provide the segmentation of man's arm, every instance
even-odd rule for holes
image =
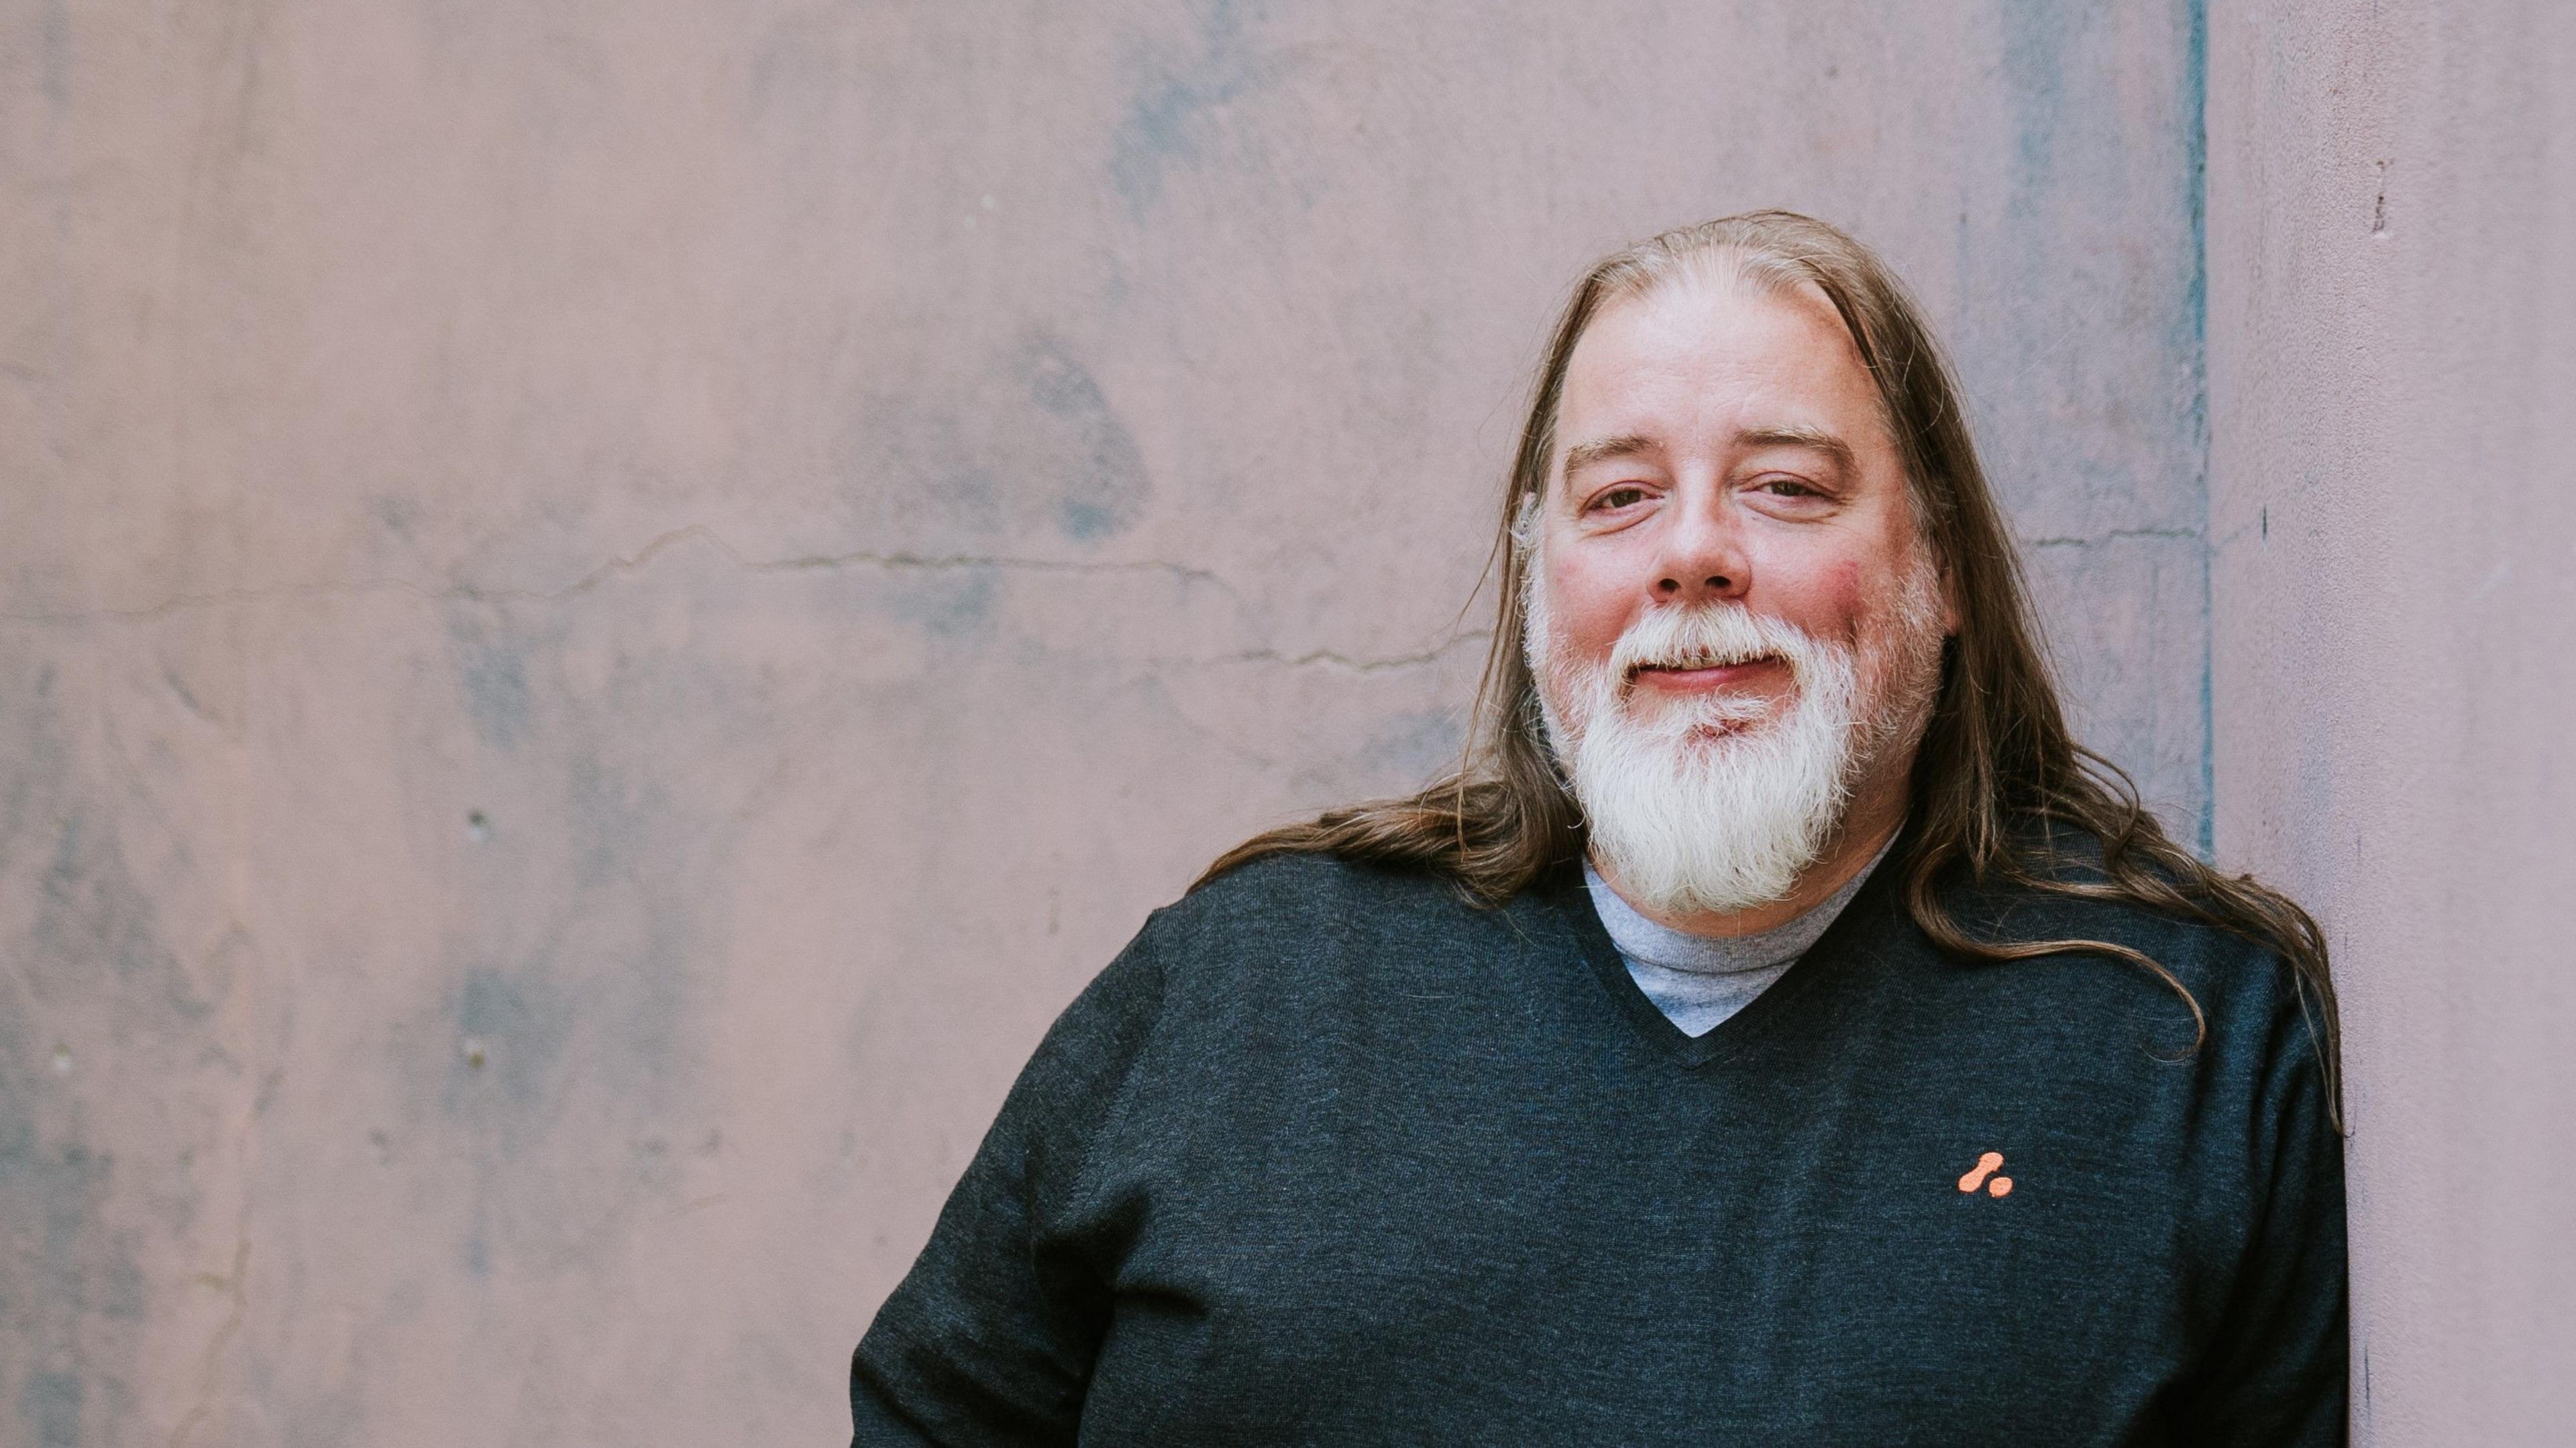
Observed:
[[[2324,1069],[2297,998],[2286,1000],[2253,1124],[2257,1160],[2268,1162],[2268,1187],[2225,1318],[2212,1339],[2210,1356],[2182,1424],[2184,1441],[2230,1445],[2340,1445],[2346,1442],[2349,1356],[2343,1142],[2331,1122]]]
[[[1074,1441],[1094,1359],[1108,1322],[1111,1296],[1096,1257],[1063,1237],[1058,1214],[1081,1180],[1088,1154],[1150,1032],[1161,1000],[1161,976],[1148,945],[1150,926],[1059,1018],[1018,1080],[910,1273],[887,1300],[853,1354],[850,1384],[855,1448],[886,1444],[1068,1444]]]

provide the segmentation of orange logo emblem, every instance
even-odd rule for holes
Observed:
[[[1958,1190],[1963,1193],[1974,1193],[1982,1186],[1991,1197],[2001,1198],[2009,1194],[2015,1185],[2010,1177],[1997,1174],[2005,1162],[2001,1152],[1988,1151],[1981,1154],[1973,1170],[1958,1180]]]

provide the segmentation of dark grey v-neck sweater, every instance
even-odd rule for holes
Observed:
[[[1944,960],[1896,906],[1896,870],[1883,870],[1782,980],[1704,1037],[1686,1038],[1635,988],[1571,870],[1496,912],[1471,908],[1438,880],[1319,859],[1270,858],[1168,906],[1059,1019],[1014,1089],[919,1259],[857,1347],[851,1385],[857,1444],[1579,1444],[1744,1443],[2319,1444],[2343,1440],[2346,1365],[2342,1172],[2313,1043],[2285,968],[2245,942],[2129,909],[2040,897],[1962,899],[1963,916],[2002,924],[2009,937],[2086,936],[2134,944],[2176,972],[2208,1013],[2208,1040],[2194,1053],[2188,1010],[2145,972],[2094,956],[1975,966]]]

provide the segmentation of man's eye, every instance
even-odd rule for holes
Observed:
[[[1758,489],[1782,497],[1807,497],[1818,496],[1814,489],[1798,479],[1789,477],[1775,477],[1764,480],[1757,485]]]
[[[1596,496],[1592,505],[1595,510],[1620,508],[1644,500],[1647,495],[1643,488],[1632,486],[1620,486],[1608,490]]]

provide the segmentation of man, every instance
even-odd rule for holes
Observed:
[[[2293,904],[2180,851],[2070,736],[2031,637],[2013,555],[1930,337],[1896,281],[1855,241],[1807,217],[1758,212],[1668,234],[1607,259],[1582,282],[1554,337],[1503,509],[1503,607],[1468,765],[1415,797],[1343,810],[1240,846],[1147,928],[1060,1019],[1018,1083],[917,1263],[857,1348],[851,1386],[858,1443],[2339,1443],[2345,1405],[2344,1248],[2331,996],[2320,937]]]

